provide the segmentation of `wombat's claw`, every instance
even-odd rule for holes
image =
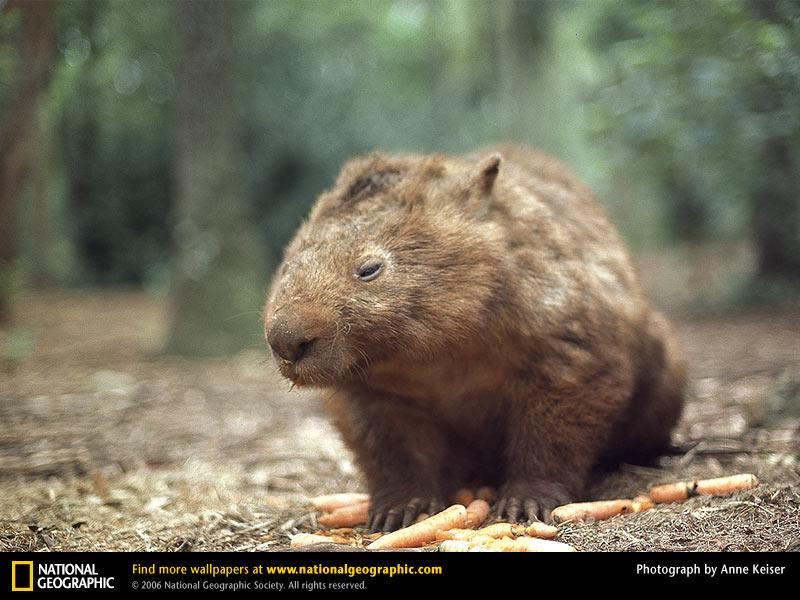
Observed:
[[[540,483],[508,485],[501,494],[500,499],[495,507],[496,516],[501,519],[505,519],[511,522],[518,522],[521,515],[529,522],[541,520],[546,521],[551,520],[551,511],[556,507],[570,501],[569,494],[560,484],[545,482]]]
[[[543,513],[550,513],[546,510],[541,512],[537,501],[530,499],[523,500],[517,497],[502,497],[498,503],[496,510],[497,515],[502,518],[504,514],[508,521],[513,522],[519,521],[520,514],[524,514],[528,521],[539,520],[539,515]],[[542,518],[547,518],[544,514]]]
[[[381,531],[387,532],[396,529],[402,513],[402,508],[396,506],[384,511],[377,511],[370,523],[370,531],[374,532]]]
[[[389,532],[413,524],[417,517],[423,513],[434,514],[444,509],[444,505],[440,498],[422,497],[416,497],[406,502],[392,503],[386,507],[371,509],[368,518],[368,529],[372,532]]]

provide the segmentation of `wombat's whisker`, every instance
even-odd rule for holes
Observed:
[[[247,316],[256,315],[261,316],[261,311],[257,310],[251,310],[240,313],[226,317],[223,321],[226,322],[235,319],[241,318]]]

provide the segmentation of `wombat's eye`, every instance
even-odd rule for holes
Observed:
[[[357,276],[363,281],[370,281],[376,278],[381,272],[383,265],[381,260],[372,258],[374,259],[369,259],[362,264],[357,271]]]

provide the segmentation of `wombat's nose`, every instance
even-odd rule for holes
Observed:
[[[285,314],[279,316],[274,319],[267,333],[267,341],[275,353],[281,358],[289,362],[296,362],[302,358],[313,344],[315,340],[304,328],[297,317]]]

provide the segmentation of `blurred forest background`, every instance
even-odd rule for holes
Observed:
[[[290,535],[319,528],[308,498],[319,493],[364,490],[357,471],[313,392],[290,388],[272,366],[259,321],[266,288],[285,245],[320,192],[331,184],[345,159],[375,150],[461,153],[505,139],[539,147],[561,158],[593,189],[628,242],[650,298],[669,313],[691,371],[687,407],[673,438],[687,452],[662,458],[656,468],[627,467],[592,488],[585,499],[633,497],[655,483],[754,472],[762,484],[729,499],[700,498],[604,522],[562,526],[558,537],[582,550],[786,550],[800,548],[800,0],[0,0],[0,424],[0,550],[287,550]]]
[[[0,307],[6,359],[24,353],[32,340],[12,322],[24,290],[52,287],[134,286],[169,298],[173,310],[165,347],[175,353],[220,354],[260,342],[259,310],[273,266],[307,210],[347,158],[371,150],[463,153],[486,143],[510,139],[543,148],[565,161],[594,189],[638,257],[651,257],[653,270],[640,261],[646,285],[661,303],[699,305],[797,298],[800,269],[800,5],[797,0],[710,0],[692,1],[422,0],[108,1],[0,0]],[[714,264],[727,275],[719,282],[709,269]]]

